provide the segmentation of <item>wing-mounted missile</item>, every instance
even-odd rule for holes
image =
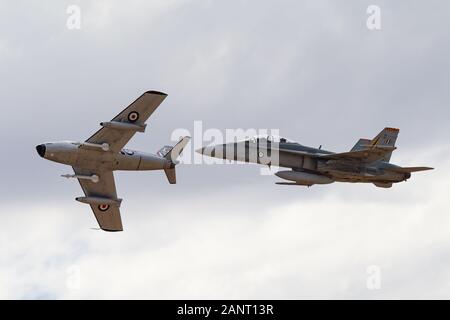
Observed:
[[[108,122],[101,122],[100,124],[102,127],[115,129],[120,130],[127,130],[139,132],[145,132],[146,127],[146,123],[141,125],[131,123],[115,121],[110,121]]]
[[[98,144],[94,143],[82,142],[78,142],[74,144],[80,146],[78,147],[83,149],[98,150],[102,150],[106,152],[110,150],[110,145],[107,143]]]
[[[292,170],[288,171],[281,171],[274,174],[283,179],[293,181],[297,184],[302,185],[310,186],[314,184],[327,184],[335,182],[326,176],[322,175],[316,174],[300,171],[295,171]]]
[[[94,174],[95,175],[85,175],[69,174],[65,174],[60,176],[68,179],[73,178],[75,178],[85,180],[91,180],[91,182],[96,183],[98,183],[100,179],[99,180],[99,176]]]
[[[277,182],[274,184],[281,185],[289,185],[294,186],[298,186],[300,185],[294,182]]]
[[[94,197],[86,196],[82,197],[78,197],[74,199],[79,202],[91,205],[99,205],[97,206],[106,205],[104,206],[111,205],[115,205],[118,207],[120,207],[122,200],[123,199],[115,199],[103,197]]]

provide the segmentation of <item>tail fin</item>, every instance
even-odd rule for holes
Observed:
[[[368,144],[372,141],[370,139],[366,139],[362,138],[361,139],[360,138],[356,144],[355,144],[351,150],[352,151],[357,151],[361,150],[366,149]]]
[[[175,146],[165,146],[160,149],[157,153],[157,155],[158,155],[172,161],[172,162],[176,164],[176,160],[182,152],[184,148],[190,140],[190,136],[186,136],[181,139]]]
[[[400,129],[386,127],[369,143],[370,147],[378,146],[385,147],[395,147],[395,143],[398,136],[399,130]],[[386,153],[383,159],[384,161],[389,162],[389,161],[391,157],[392,151]]]
[[[190,137],[186,136],[181,139],[175,146],[165,146],[159,150],[157,154],[162,157],[163,157],[172,162],[172,166],[168,169],[164,169],[165,173],[170,184],[176,184],[176,178],[175,165],[178,164],[177,158],[178,158],[183,150],[190,140]]]
[[[386,152],[384,156],[381,160],[389,162],[393,150],[395,150],[395,143],[400,129],[386,127],[374,138],[372,140],[360,138],[351,150],[352,151],[358,151],[366,149],[375,147],[388,149],[392,147],[392,151]]]
[[[183,150],[185,146],[189,143],[191,137],[187,136],[185,137],[184,137],[174,146],[164,155],[165,158],[172,161],[173,163],[177,164],[175,160],[179,157]]]
[[[164,169],[167,178],[170,184],[176,184],[176,174],[175,167],[167,169]]]

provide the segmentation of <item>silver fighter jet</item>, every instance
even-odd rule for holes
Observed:
[[[216,158],[240,161],[290,168],[292,169],[277,172],[276,176],[291,182],[277,182],[277,184],[311,186],[315,184],[327,184],[335,182],[358,182],[373,183],[376,187],[390,188],[393,183],[405,181],[411,177],[411,172],[434,169],[429,167],[400,167],[389,162],[392,152],[396,149],[395,144],[400,129],[385,128],[373,139],[360,139],[349,152],[336,153],[317,148],[308,147],[281,137],[267,136],[259,136],[243,141],[205,147],[197,150],[201,154]]]
[[[146,121],[168,95],[155,91],[147,91],[110,121],[100,123],[102,128],[84,142],[59,142],[39,144],[36,148],[38,154],[45,159],[72,166],[75,174],[69,174],[61,176],[67,178],[77,178],[84,193],[83,197],[77,197],[76,200],[90,205],[101,229],[108,231],[123,231],[119,207],[122,200],[117,197],[113,171],[118,170],[164,170],[170,184],[176,184],[175,166],[177,163],[176,159],[189,141],[190,137],[184,137],[174,147],[165,146],[155,154],[151,154],[127,149],[123,149],[136,132],[144,132],[146,127]]]

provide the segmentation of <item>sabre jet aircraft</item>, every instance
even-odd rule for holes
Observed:
[[[281,185],[294,185],[311,186],[315,184],[327,184],[335,182],[356,182],[373,183],[376,187],[390,188],[393,183],[405,181],[411,177],[411,172],[434,169],[429,167],[401,167],[390,163],[391,154],[396,149],[395,144],[400,129],[385,128],[373,139],[360,139],[349,152],[336,153],[317,148],[308,147],[281,137],[267,136],[257,136],[245,141],[205,147],[197,150],[201,154],[216,158],[241,161],[290,168],[292,169],[277,172],[276,176],[291,182],[276,182]]]
[[[148,91],[143,94],[120,113],[110,121],[99,123],[103,127],[84,142],[60,142],[39,144],[36,148],[39,155],[48,160],[72,166],[75,174],[69,174],[61,176],[67,178],[77,178],[85,195],[75,199],[80,202],[89,204],[101,229],[108,231],[123,231],[120,212],[119,208],[122,200],[117,197],[113,171],[118,170],[140,171],[147,170],[164,170],[170,184],[176,184],[175,166],[178,163],[176,159],[189,141],[190,137],[184,137],[174,146],[165,146],[155,154],[146,153],[127,149],[123,149],[136,132],[144,132],[146,127],[146,121],[168,95],[155,91]]]

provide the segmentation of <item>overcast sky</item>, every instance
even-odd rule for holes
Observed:
[[[450,5],[447,1],[243,1],[174,0],[128,1],[0,1],[0,105],[4,113],[0,132],[3,144],[0,214],[0,298],[178,298],[183,299],[206,298],[343,298],[450,298],[450,224],[448,191],[450,187],[449,105],[450,99],[450,25],[448,17]],[[178,185],[169,185],[162,172],[119,172],[115,174],[125,232],[117,233],[100,232],[90,208],[73,200],[82,193],[77,182],[58,177],[72,168],[42,160],[33,148],[41,142],[63,140],[83,141],[98,129],[98,123],[110,119],[146,90],[164,91],[169,95],[149,120],[146,133],[136,135],[126,147],[152,152],[171,142],[172,133],[180,127],[190,131],[197,146],[209,143],[193,133],[195,121],[202,121],[203,129],[278,129],[282,135],[306,145],[347,152],[360,137],[371,138],[387,125],[401,129],[391,161],[402,166],[435,166],[435,171],[414,174],[409,181],[384,190],[370,185],[335,184],[308,188],[277,186],[278,177],[262,175],[257,165],[181,165],[177,167]],[[381,10],[381,30],[369,30],[366,25],[368,6],[377,5]],[[67,29],[68,5],[77,5],[81,11],[81,29]]]

